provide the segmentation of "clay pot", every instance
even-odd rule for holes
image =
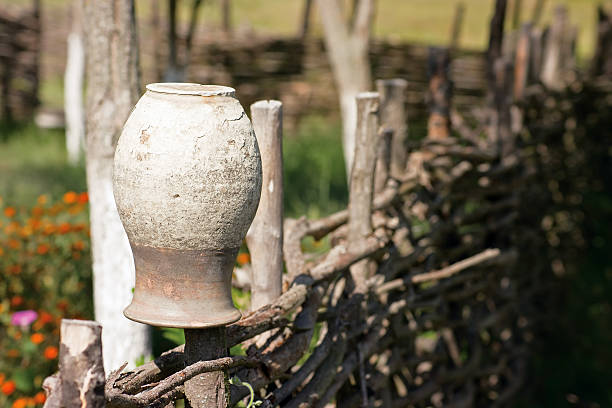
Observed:
[[[232,88],[220,86],[179,83],[158,83],[149,85],[127,120],[117,145],[114,161],[114,193],[119,213],[132,247],[136,270],[136,284],[132,302],[123,313],[130,319],[155,326],[202,328],[228,324],[241,318],[240,312],[234,308],[231,296],[231,275],[237,253],[257,209],[262,181],[260,153],[252,126]]]

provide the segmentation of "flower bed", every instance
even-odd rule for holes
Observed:
[[[93,314],[91,282],[91,266],[89,230],[87,210],[88,194],[70,191],[64,194],[61,200],[53,202],[45,195],[40,196],[31,208],[18,208],[8,205],[0,198],[0,313],[0,406],[18,408],[41,406],[46,398],[41,388],[43,379],[57,369],[60,318],[91,318]]]

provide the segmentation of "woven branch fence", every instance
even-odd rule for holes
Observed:
[[[40,37],[40,8],[38,3],[34,2],[34,9],[19,13],[9,12],[9,10],[0,9],[0,118],[5,120],[26,118],[30,116],[38,104]]]
[[[94,338],[75,361],[70,343],[69,321],[63,329],[59,374],[45,380],[48,407],[61,406],[71,396],[89,401],[90,406],[133,407],[166,407],[185,396],[185,382],[200,374],[221,370],[241,380],[230,387],[230,397],[222,405],[233,406],[249,395],[248,383],[264,406],[323,407],[331,403],[344,407],[487,407],[508,405],[524,384],[538,328],[546,317],[553,272],[563,267],[564,252],[577,246],[570,208],[576,209],[573,184],[587,173],[576,170],[588,167],[590,150],[577,148],[577,143],[591,143],[585,133],[570,131],[585,117],[576,106],[587,102],[593,110],[606,105],[611,86],[609,78],[580,79],[572,69],[563,71],[571,78],[562,92],[550,91],[537,82],[517,87],[526,59],[515,58],[513,66],[502,56],[492,67],[490,104],[474,109],[469,119],[452,110],[447,76],[449,60],[431,52],[429,136],[421,141],[406,141],[406,159],[398,172],[390,139],[405,131],[389,112],[405,105],[404,97],[392,99],[393,92],[358,96],[358,138],[347,209],[317,220],[303,218],[284,220],[282,253],[285,265],[282,295],[226,327],[227,348],[241,344],[247,353],[186,365],[184,345],[168,351],[156,359],[128,372],[124,366],[104,377],[100,362],[99,326],[85,322]],[[303,251],[305,240],[323,241],[330,249],[322,253]],[[559,238],[568,235],[575,245],[559,245]],[[385,85],[402,86],[401,80]]]

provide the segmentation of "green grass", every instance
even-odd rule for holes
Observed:
[[[59,130],[42,130],[31,124],[0,124],[0,195],[5,203],[13,205],[31,205],[40,194],[48,194],[58,199],[67,191],[86,191],[85,171],[82,166],[73,167],[67,164],[64,142],[64,132]]]
[[[327,119],[317,116],[311,116],[304,119],[293,134],[286,131],[284,139],[285,212],[287,216],[294,217],[306,214],[310,217],[318,217],[341,209],[346,205],[348,195],[345,177],[342,150],[340,138],[340,123],[336,120]],[[12,205],[27,205],[33,203],[40,194],[48,194],[59,199],[68,190],[86,191],[86,180],[83,166],[74,167],[67,164],[64,130],[43,130],[30,123],[24,124],[0,124],[0,195],[5,203]]]

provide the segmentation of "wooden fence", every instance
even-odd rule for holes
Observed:
[[[489,54],[487,103],[471,112],[470,118],[453,108],[448,73],[448,50],[429,52],[428,137],[407,143],[402,115],[406,101],[403,80],[380,82],[380,93],[359,94],[357,138],[348,209],[320,219],[286,219],[282,231],[271,231],[275,243],[281,242],[286,273],[282,274],[283,289],[266,303],[224,329],[227,348],[241,344],[246,354],[192,362],[184,345],[168,351],[156,359],[128,372],[123,365],[105,378],[101,361],[100,326],[93,322],[63,321],[59,373],[44,382],[48,393],[47,407],[58,407],[86,401],[88,407],[168,407],[178,399],[195,397],[185,384],[204,373],[223,372],[234,380],[198,391],[201,395],[230,395],[201,406],[232,406],[252,394],[263,406],[322,407],[333,401],[341,407],[475,407],[508,406],[524,384],[534,343],[546,313],[553,273],[562,273],[567,248],[576,248],[574,221],[578,220],[580,211],[574,212],[589,181],[590,151],[603,152],[582,127],[610,123],[605,108],[611,87],[610,78],[580,79],[572,68],[555,61],[543,63],[555,67],[553,91],[534,80],[533,32],[527,27],[510,53]],[[279,140],[280,103],[255,104],[252,114],[258,138]],[[281,167],[278,159],[269,159],[281,149],[265,147],[263,160]],[[323,252],[306,250],[305,242],[322,242],[330,248]],[[253,272],[269,275],[266,267],[281,275],[276,260]],[[403,141],[403,154],[392,151],[396,137]],[[277,206],[268,206],[269,216],[283,214]],[[560,35],[549,47],[568,45]],[[275,111],[274,115],[262,115],[264,105]],[[543,53],[552,59],[561,53]]]
[[[31,116],[38,103],[39,69],[40,35],[40,19],[39,6],[36,1],[32,11],[23,11],[19,13],[12,13],[8,10],[0,9],[0,118],[8,120],[13,119],[23,119]]]

